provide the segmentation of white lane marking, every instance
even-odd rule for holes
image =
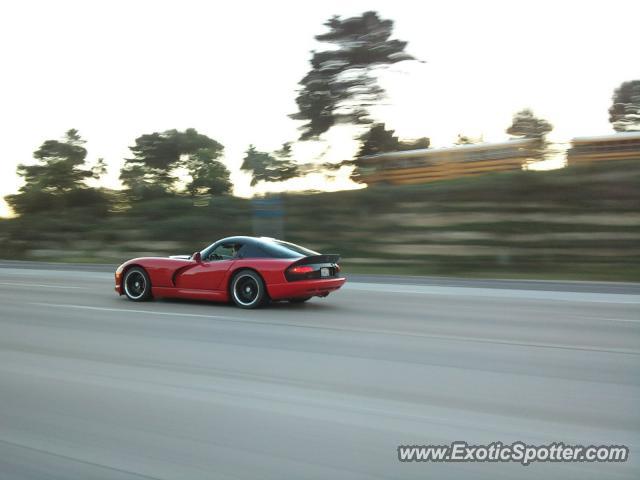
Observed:
[[[0,265],[0,276],[5,277],[17,275],[28,277],[49,278],[62,278],[66,279],[71,278],[80,278],[84,280],[89,279],[94,280],[113,279],[113,272],[99,272],[91,271],[69,270],[44,270],[12,268],[5,268]]]
[[[26,287],[49,288],[72,289],[82,289],[86,287],[62,285],[36,284],[28,283],[19,283],[11,282],[13,283],[5,282],[0,282],[0,285],[5,286]]]
[[[181,313],[175,312],[165,312],[144,310],[116,308],[100,307],[96,307],[80,305],[64,304],[57,304],[33,302],[29,302],[29,304],[42,306],[64,308],[79,309],[101,311],[106,311],[143,314],[156,315],[179,316],[208,318],[245,321],[236,317],[226,316],[222,316],[202,314]]]
[[[358,283],[347,283],[343,288],[349,290],[390,293],[449,296],[461,296],[491,298],[522,299],[559,301],[593,303],[640,304],[640,295],[628,294],[591,293],[583,292],[564,292],[529,290],[481,288],[477,287],[454,287],[409,285],[401,288],[396,284]]]
[[[454,341],[472,343],[480,343],[541,348],[563,349],[572,350],[640,355],[640,351],[628,349],[608,348],[601,348],[590,346],[579,346],[564,344],[542,343],[531,343],[480,337],[428,334],[413,332],[407,332],[379,329],[362,329],[338,326],[311,325],[282,322],[251,320],[238,317],[183,313],[114,308],[67,304],[57,304],[34,302],[28,302],[28,304],[49,307],[65,308],[85,310],[121,312],[155,315],[194,317],[225,320],[240,324],[302,328],[306,329],[338,331],[356,333],[390,335],[405,337],[415,337],[436,340]]]
[[[583,320],[596,322],[599,321],[616,322],[629,323],[640,323],[640,320],[629,319],[609,318],[586,318]]]

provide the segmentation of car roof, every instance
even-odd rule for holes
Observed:
[[[234,236],[230,237],[227,237],[219,240],[213,243],[226,242],[234,242],[255,243],[261,243],[276,240],[278,240],[270,237],[240,236]]]

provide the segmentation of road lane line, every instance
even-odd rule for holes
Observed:
[[[640,304],[640,295],[626,294],[593,293],[579,292],[561,292],[534,290],[504,289],[469,287],[453,287],[409,285],[401,288],[395,284],[359,283],[346,283],[343,288],[347,290],[385,293],[431,295],[448,296],[461,296],[487,298],[538,300],[593,303],[630,304]]]
[[[76,286],[62,285],[35,284],[29,283],[20,283],[0,282],[0,286],[34,287],[41,288],[48,288],[71,289],[84,289],[85,287]]]
[[[594,322],[601,321],[613,322],[630,323],[640,323],[640,320],[629,319],[609,318],[586,318],[583,320],[590,321],[596,321]]]
[[[145,310],[99,307],[81,305],[65,304],[57,304],[34,302],[29,302],[30,304],[42,306],[64,308],[79,309],[101,311],[106,311],[143,314],[157,315],[176,316],[196,317],[220,319],[246,321],[235,317],[201,314],[184,313],[174,312],[165,312]],[[257,321],[253,323],[263,323]]]
[[[57,453],[51,450],[46,450],[21,443],[17,443],[0,437],[0,443],[2,443],[14,447],[32,451],[49,456],[55,457],[82,464],[97,467],[101,469],[106,470],[124,473],[128,476],[135,476],[143,479],[156,480],[162,480],[158,477],[154,477],[128,470],[125,470],[120,468],[89,460],[85,460],[79,457],[66,455],[65,454]]]
[[[286,322],[277,322],[245,319],[238,317],[187,313],[150,311],[146,310],[126,309],[67,304],[58,304],[34,302],[28,302],[29,305],[85,310],[143,314],[150,315],[191,317],[224,320],[239,324],[288,327],[329,331],[333,331],[368,334],[391,335],[405,337],[413,337],[429,339],[472,343],[493,344],[509,346],[518,346],[538,348],[561,349],[579,351],[640,355],[640,351],[636,350],[612,348],[601,348],[590,346],[579,346],[563,344],[533,343],[478,337],[447,335],[427,334],[415,332],[407,332],[379,329],[362,329],[337,326],[309,325]]]

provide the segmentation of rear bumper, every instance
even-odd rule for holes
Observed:
[[[346,282],[346,278],[331,278],[327,279],[317,279],[296,281],[278,284],[273,284],[267,285],[267,290],[271,299],[278,299],[301,298],[316,296],[325,296],[334,291],[338,290]]]

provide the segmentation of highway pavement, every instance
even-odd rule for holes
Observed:
[[[633,479],[640,478],[640,290],[639,284],[459,280],[392,277],[353,277],[340,292],[300,305],[280,303],[253,312],[213,303],[168,300],[134,303],[114,294],[112,273],[103,268],[26,265],[0,261],[0,479],[425,479],[436,478],[455,479]],[[631,451],[628,463],[538,463],[526,467],[516,463],[399,463],[397,445],[445,444],[462,440],[473,444],[503,442],[627,445]]]

